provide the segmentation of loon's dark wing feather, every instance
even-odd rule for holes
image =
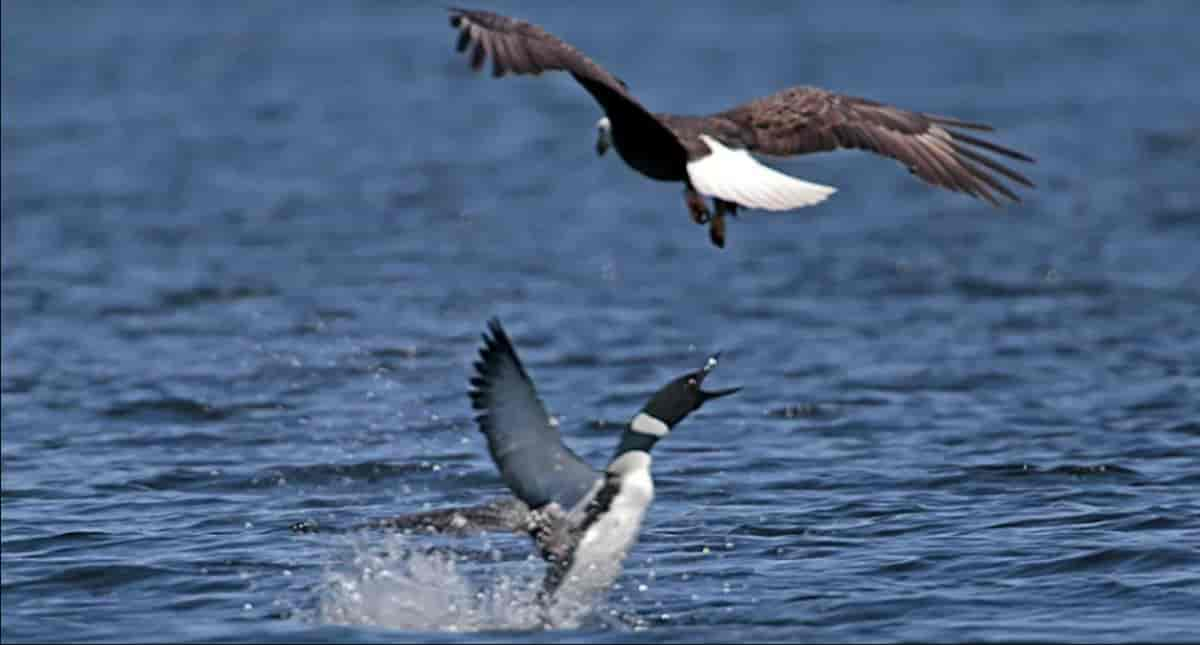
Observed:
[[[475,365],[477,375],[472,378],[470,396],[480,430],[485,434],[491,454],[505,482],[517,497],[533,510],[555,501],[563,509],[569,511],[589,493],[601,475],[563,444],[559,431],[553,424],[500,322],[493,318],[489,323],[490,335],[482,336],[485,344]]]
[[[366,524],[366,528],[380,528],[402,530],[425,531],[438,534],[467,535],[490,531],[529,533],[532,529],[530,508],[518,498],[505,497],[483,504],[470,507],[439,509],[386,518],[372,520]]]
[[[991,126],[931,114],[912,112],[863,98],[843,95],[812,87],[794,87],[749,102],[714,116],[734,122],[741,128],[749,150],[771,155],[794,155],[846,148],[862,149],[898,160],[924,181],[950,190],[966,193],[998,205],[996,193],[1013,201],[1021,201],[1012,190],[1000,182],[999,177],[1027,187],[1035,186],[1029,179],[995,160],[982,154],[983,150],[1019,161],[1033,163],[1033,159],[1017,151],[959,132],[955,128],[990,132]]]

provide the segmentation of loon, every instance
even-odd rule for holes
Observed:
[[[701,368],[676,378],[658,390],[626,426],[612,458],[603,470],[596,470],[565,445],[499,320],[493,317],[488,324],[469,393],[479,428],[486,437],[488,449],[504,481],[515,497],[468,508],[437,510],[377,521],[374,526],[454,532],[502,529],[530,535],[548,565],[540,595],[543,605],[569,599],[577,604],[606,589],[618,577],[623,560],[637,539],[640,525],[654,497],[650,450],[686,417],[709,400],[736,393],[741,387],[708,391],[700,386],[717,365],[719,354],[709,357]]]
[[[603,155],[611,145],[629,166],[653,180],[684,182],[684,201],[695,223],[709,225],[710,241],[717,247],[725,246],[724,214],[736,215],[739,207],[783,211],[819,204],[837,189],[797,179],[760,163],[751,155],[790,156],[846,149],[860,149],[897,160],[919,178],[936,186],[975,197],[999,207],[1003,198],[1017,203],[1021,199],[1001,179],[1033,189],[1033,182],[984,152],[1031,164],[1034,158],[961,131],[992,131],[988,124],[903,109],[865,98],[839,94],[816,87],[793,86],[715,114],[701,116],[652,113],[637,100],[625,83],[574,47],[532,23],[490,12],[451,8],[450,25],[459,31],[458,50],[469,52],[471,66],[478,71],[490,56],[495,76],[533,74],[556,70],[568,72],[599,104],[606,115],[597,122],[597,153]],[[711,197],[716,214],[710,213],[703,197]]]

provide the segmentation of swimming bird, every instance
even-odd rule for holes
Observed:
[[[790,156],[850,148],[864,150],[895,159],[920,178],[936,186],[977,197],[999,207],[1002,197],[1017,203],[1020,199],[1000,178],[1032,188],[1031,180],[981,152],[985,151],[1023,162],[1035,162],[1027,155],[960,131],[992,131],[992,126],[928,113],[909,111],[867,99],[804,86],[792,87],[708,116],[692,116],[650,112],[632,94],[625,83],[578,50],[535,24],[490,12],[450,8],[450,25],[459,30],[458,51],[470,48],[470,65],[478,71],[491,56],[494,77],[556,70],[568,72],[598,102],[605,115],[597,123],[597,153],[602,156],[610,146],[634,169],[653,180],[683,182],[685,203],[695,223],[709,224],[710,240],[718,247],[725,246],[725,214],[736,215],[739,207],[783,211],[819,204],[837,189],[791,177],[758,162],[751,154]],[[708,210],[704,197],[712,197],[713,211]]]
[[[540,595],[544,603],[568,600],[577,606],[609,586],[619,574],[623,559],[635,542],[644,516],[654,497],[650,452],[654,445],[669,434],[683,419],[708,401],[740,391],[740,387],[709,391],[700,387],[718,363],[718,355],[710,356],[702,367],[677,377],[659,389],[625,427],[614,454],[602,471],[595,469],[564,444],[557,426],[546,410],[499,319],[491,319],[483,339],[469,394],[480,431],[485,435],[490,455],[514,497],[468,508],[435,510],[376,522],[376,526],[454,532],[509,530],[530,535],[548,567]]]

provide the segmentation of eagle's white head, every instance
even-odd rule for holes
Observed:
[[[597,135],[596,150],[598,156],[604,155],[612,143],[612,138],[611,131],[612,127],[609,119],[607,116],[598,120],[596,124]]]

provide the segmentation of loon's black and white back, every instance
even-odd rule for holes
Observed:
[[[592,594],[605,590],[620,573],[622,561],[636,541],[643,518],[654,497],[650,451],[654,444],[705,401],[735,392],[740,388],[712,391],[701,390],[701,383],[717,364],[717,356],[711,357],[701,369],[683,375],[661,388],[627,425],[612,459],[602,471],[592,468],[565,445],[499,320],[492,319],[471,382],[470,396],[480,430],[486,437],[490,453],[502,477],[517,499],[496,501],[473,508],[440,510],[387,520],[379,524],[397,528],[430,528],[449,531],[510,530],[529,534],[550,566],[543,585],[543,601],[585,603]]]

